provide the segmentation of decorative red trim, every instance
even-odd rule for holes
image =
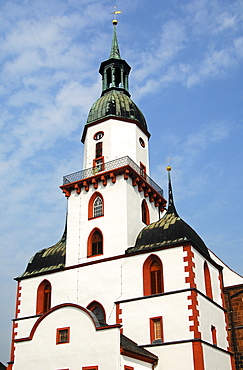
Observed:
[[[160,325],[161,334],[161,338],[158,338],[163,342],[164,342],[163,331],[163,320],[162,316],[158,316],[160,317],[154,317],[149,319],[150,321],[150,339],[152,344],[154,340],[156,340],[154,324],[157,321],[159,321]]]
[[[81,142],[84,144],[85,139],[87,131],[88,128],[103,122],[108,120],[110,119],[122,121],[132,123],[137,125],[141,130],[148,138],[149,139],[151,135],[150,134],[138,121],[127,118],[111,116],[108,116],[91,123],[87,124],[84,126],[84,130],[82,135]]]
[[[193,352],[194,370],[204,370],[204,366],[203,349],[202,344],[200,341],[196,341],[192,343]]]
[[[89,316],[93,323],[95,328],[98,329],[92,316],[89,311],[85,308],[76,304],[68,303],[64,303],[66,304],[61,304],[56,306],[52,308],[47,312],[41,316],[39,318],[35,323],[32,328],[29,337],[15,339],[15,342],[20,342],[25,341],[32,340],[37,328],[44,319],[49,315],[55,311],[62,308],[66,307],[70,307],[79,309],[79,310],[84,312]],[[108,328],[110,327],[105,327]]]
[[[98,370],[98,365],[96,365],[94,366],[82,367],[82,370]]]
[[[8,365],[7,370],[12,370],[14,360],[15,356],[15,347],[16,349],[15,342],[15,338],[17,335],[18,334],[16,330],[18,328],[18,324],[17,322],[13,322],[12,327],[12,336],[10,354],[10,362],[12,362],[12,363]],[[21,295],[21,289],[22,291],[21,283],[22,282],[18,281],[17,286],[16,298],[15,317],[17,319],[20,312],[20,308],[21,300],[20,301]]]
[[[120,305],[118,302],[116,305],[116,324],[118,324],[122,325],[122,308],[121,310]],[[121,333],[123,333],[123,328],[120,329]]]
[[[87,257],[93,257],[99,255],[103,255],[104,243],[104,241],[103,234],[99,228],[94,228],[90,233],[88,238],[87,245]],[[97,231],[101,234],[102,240],[102,253],[100,254],[93,255],[92,252],[92,240],[93,234]]]
[[[63,344],[71,343],[70,342],[70,327],[66,327],[62,328],[57,328],[56,331],[56,345]],[[64,342],[60,341],[60,331],[62,331],[63,330],[67,330],[67,341]]]
[[[187,309],[192,310],[192,315],[189,316],[189,320],[191,323],[189,330],[194,333],[194,339],[201,339],[201,333],[199,329],[199,316],[200,316],[198,308],[198,294],[196,290],[192,290],[190,295],[187,298],[190,302]],[[191,245],[186,244],[182,250],[188,254],[184,258],[184,262],[188,262],[184,269],[188,274],[189,272],[189,276],[185,277],[185,282],[190,284],[190,288],[197,288],[195,278],[194,267],[195,269],[195,264],[193,260],[194,256]],[[194,370],[204,370],[204,366],[203,349],[201,342],[193,342],[192,344],[193,352]]]
[[[164,292],[163,273],[163,267],[162,263],[160,259],[157,255],[151,254],[152,255],[148,256],[143,265],[143,286],[144,296],[147,296],[152,294],[151,289],[151,282],[150,269],[151,265],[154,261],[158,262],[159,266],[160,266],[161,276],[160,275],[161,281],[161,292],[159,293],[163,293]]]
[[[98,218],[96,217],[94,217],[93,211],[93,207],[95,199],[98,197],[100,197],[102,201],[102,214],[103,215],[97,217],[99,217],[100,217],[104,215],[104,201],[103,197],[101,193],[96,191],[91,197],[88,204],[88,219]]]
[[[129,367],[131,366],[124,365],[124,370],[134,370],[134,367]]]
[[[211,278],[209,268],[207,263],[205,260],[204,265],[204,273],[205,289],[206,294],[209,298],[213,299],[212,287],[211,282]]]

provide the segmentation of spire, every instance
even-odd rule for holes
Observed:
[[[116,30],[117,21],[113,20],[113,29],[114,27],[113,34],[112,44],[111,46],[110,59],[121,59],[118,43],[117,37]]]
[[[170,166],[167,166],[166,169],[168,173],[168,209],[167,213],[174,213],[177,217],[178,215],[174,204],[172,188],[171,178],[170,174],[171,168]]]

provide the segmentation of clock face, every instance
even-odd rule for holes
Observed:
[[[98,131],[100,132],[95,133],[94,138],[93,136],[94,140],[99,140],[104,136],[104,132],[102,131]]]
[[[140,145],[144,148],[145,147],[145,143],[143,139],[140,137],[139,140]]]

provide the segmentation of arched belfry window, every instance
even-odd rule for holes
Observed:
[[[89,202],[88,209],[88,219],[90,219],[102,216],[104,215],[104,203],[102,195],[98,192],[95,192],[91,197]]]
[[[37,297],[36,310],[36,314],[42,314],[48,311],[51,307],[51,285],[49,281],[45,280],[41,282],[37,290]]]
[[[93,301],[87,306],[87,310],[88,308],[94,314],[101,325],[105,325],[106,323],[106,316],[105,311],[103,307],[99,302],[95,301]]]
[[[150,295],[156,294],[163,293],[164,289],[163,278],[163,268],[162,263],[159,257],[155,255],[150,255],[145,261],[143,267],[143,280],[144,294],[145,296]]]
[[[142,216],[142,222],[146,224],[147,225],[151,224],[150,223],[150,218],[149,211],[145,198],[142,202],[141,206]]]
[[[89,257],[98,255],[103,254],[103,236],[100,230],[96,228],[90,233],[88,240],[87,256]]]
[[[213,299],[212,289],[210,273],[208,265],[206,261],[204,263],[204,274],[205,290],[206,294],[209,298]]]

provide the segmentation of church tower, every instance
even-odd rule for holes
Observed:
[[[130,65],[121,58],[116,33],[117,20],[113,20],[112,44],[109,59],[101,63],[99,71],[102,77],[102,95],[91,107],[81,140],[84,145],[83,170],[64,176],[61,188],[68,200],[68,208],[65,230],[60,240],[54,245],[37,252],[30,260],[24,273],[17,278],[16,314],[13,323],[11,355],[7,370],[146,370],[150,369],[167,370],[235,370],[234,347],[228,334],[231,330],[233,321],[228,324],[227,308],[236,291],[242,293],[243,278],[233,272],[209,250],[201,238],[178,214],[174,203],[170,173],[171,167],[167,166],[169,195],[167,204],[162,190],[150,177],[148,144],[150,136],[145,117],[130,97],[129,88]],[[223,293],[228,289],[227,307]]]

